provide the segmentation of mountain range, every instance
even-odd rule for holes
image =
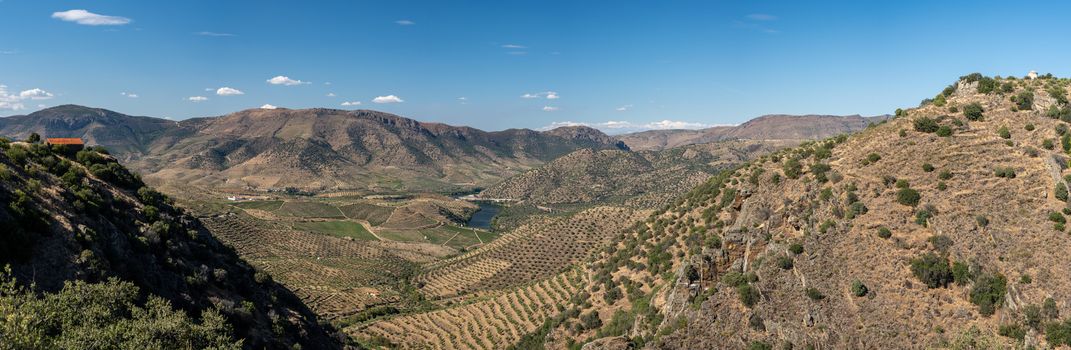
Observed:
[[[787,115],[779,114],[761,116],[736,126],[719,126],[696,130],[652,130],[620,135],[616,137],[636,150],[659,150],[694,144],[701,144],[734,139],[757,140],[807,140],[820,139],[857,131],[888,118],[888,116],[863,117],[858,115],[843,116],[829,115]]]

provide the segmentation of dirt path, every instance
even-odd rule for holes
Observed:
[[[361,220],[352,220],[358,223],[363,227],[370,233],[379,240],[382,241],[390,241],[388,240],[383,238],[376,233],[368,222]]]

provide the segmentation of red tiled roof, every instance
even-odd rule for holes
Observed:
[[[79,138],[48,138],[47,141],[48,144],[63,145],[82,145],[85,143]]]

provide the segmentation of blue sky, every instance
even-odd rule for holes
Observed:
[[[612,131],[610,125],[627,125],[633,128],[733,124],[764,114],[883,114],[933,95],[959,76],[976,71],[991,75],[1023,75],[1030,70],[1068,76],[1071,28],[1065,25],[1071,4],[1059,1],[894,1],[829,1],[818,4],[795,1],[194,1],[70,1],[0,0],[0,115],[25,114],[42,107],[71,103],[106,108],[129,114],[179,119],[219,115],[267,104],[290,108],[318,107],[381,110],[417,119],[496,130],[514,127],[540,128],[564,122],[587,123]],[[242,92],[225,95],[224,86]]]

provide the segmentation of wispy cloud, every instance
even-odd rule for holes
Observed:
[[[549,125],[539,129],[542,130],[549,130],[560,127],[573,126],[585,126],[595,128],[611,134],[617,134],[649,130],[693,129],[700,129],[718,126],[726,126],[730,124],[709,124],[693,122],[666,120],[643,123],[639,123],[628,121],[611,121],[601,122],[587,122],[559,121],[553,122]]]
[[[135,93],[121,92],[120,95],[125,97],[132,98],[138,98],[139,96],[139,95]]]
[[[42,89],[36,88],[22,91],[18,93],[8,92],[8,86],[0,84],[0,110],[21,110],[27,108],[23,102],[24,100],[45,100],[53,98],[53,94]]]
[[[746,18],[751,20],[758,21],[773,21],[778,19],[778,17],[773,15],[760,13],[756,13],[754,14],[750,14],[746,16]]]
[[[527,46],[516,44],[505,44],[500,46],[503,48],[512,49],[525,49],[528,47]]]
[[[546,112],[551,112],[558,111],[559,109],[558,107],[550,106],[545,106],[541,109]]]
[[[235,36],[235,34],[229,33],[224,33],[208,31],[200,31],[202,32],[197,32],[195,33],[196,35],[213,37],[231,37]]]
[[[549,99],[559,99],[560,97],[557,92],[551,91],[544,91],[546,92],[528,93],[521,95],[521,98],[528,99],[544,98]]]
[[[326,97],[335,97],[338,95],[334,94],[336,93],[330,92],[326,94]]]
[[[201,96],[192,96],[187,98],[188,101],[195,102],[195,103],[200,102],[207,101],[208,99],[207,97]]]
[[[373,103],[382,104],[397,103],[401,103],[405,101],[397,96],[393,95],[388,95],[386,96],[379,96],[375,97],[372,101]]]
[[[341,103],[341,106],[357,106],[362,104],[362,102],[358,101],[347,101]]]
[[[395,23],[399,25],[407,26],[416,24],[415,22],[411,20],[404,19],[402,20],[398,20],[393,23]]]
[[[308,84],[310,83],[299,80],[288,78],[290,77],[280,75],[267,80],[268,83],[274,85],[279,85],[290,86]]]
[[[244,92],[240,91],[240,90],[228,87],[222,87],[216,90],[216,94],[220,96],[225,96],[244,95]]]
[[[615,109],[617,111],[626,111],[632,108],[634,106],[631,104],[626,104],[628,105],[624,105]]]
[[[68,11],[54,12],[51,17],[57,19],[64,21],[77,23],[77,24],[94,26],[111,25],[124,25],[129,23],[133,20],[125,17],[104,15],[93,13],[83,9],[73,9]]]

